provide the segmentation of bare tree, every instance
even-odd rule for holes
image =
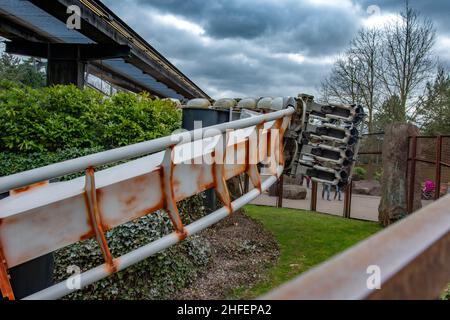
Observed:
[[[378,73],[381,66],[381,43],[380,32],[375,29],[361,29],[351,43],[351,48],[349,49],[349,53],[357,63],[356,64],[357,83],[362,102],[368,112],[367,128],[369,133],[374,133],[374,114],[381,100],[380,97],[382,95],[381,84],[382,84],[378,76]]]
[[[413,96],[415,92],[422,89],[431,75],[435,65],[432,55],[432,50],[435,40],[435,30],[431,20],[425,18],[421,18],[418,12],[409,7],[408,2],[406,2],[405,11],[400,14],[400,20],[389,23],[383,30],[383,61],[382,68],[379,69],[379,77],[382,81],[387,94],[391,96],[397,95],[400,100],[398,116],[400,122],[406,122],[408,113],[414,108],[414,103],[408,108],[408,102]]]
[[[334,64],[332,71],[327,79],[322,84],[322,94],[324,99],[328,102],[336,102],[350,104],[356,104],[361,102],[360,90],[358,82],[358,74],[357,76],[358,68],[354,56],[346,55],[337,60]]]
[[[334,101],[342,103],[361,104],[365,107],[368,112],[367,128],[369,133],[373,132],[373,122],[375,110],[380,102],[381,86],[381,82],[378,77],[381,60],[380,46],[381,42],[380,37],[380,32],[375,29],[361,29],[350,44],[350,48],[345,52],[344,56],[337,60],[329,76],[322,84],[322,93],[324,100],[331,102]]]

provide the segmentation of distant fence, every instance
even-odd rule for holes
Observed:
[[[415,181],[419,181],[423,183],[428,180],[432,180],[435,185],[435,190],[433,196],[434,200],[438,199],[449,192],[450,188],[450,135],[441,135],[439,136],[424,136],[410,137],[408,155],[407,178],[407,208],[409,213],[413,212],[414,194],[414,187]]]

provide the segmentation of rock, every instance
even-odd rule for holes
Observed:
[[[302,185],[302,179],[303,179],[301,175],[299,175],[295,177],[285,176],[284,177],[284,183],[288,185]]]
[[[358,187],[354,186],[352,190],[352,193],[355,194],[366,195],[370,195],[370,189],[365,187]]]
[[[375,180],[367,181],[369,180],[363,180],[359,181],[353,181],[354,185],[353,186],[353,194],[358,194],[374,196],[380,196],[381,194],[381,186],[379,182]]]
[[[307,190],[305,187],[297,185],[284,185],[283,188],[283,198],[295,200],[302,200],[306,199],[307,194]]]
[[[286,185],[286,183],[283,187],[283,198],[287,199],[298,200],[302,200],[306,199],[307,193],[307,189],[304,187],[297,185]],[[278,196],[278,188],[277,184],[275,184],[270,188],[269,189],[269,196],[274,196],[272,197]]]
[[[395,123],[386,126],[384,140],[382,149],[383,171],[383,176],[381,184],[381,199],[379,207],[379,222],[384,226],[389,225],[402,218],[408,214],[407,209],[407,192],[406,187],[407,183],[406,170],[408,163],[408,136],[418,136],[419,130],[416,126],[409,124]],[[421,207],[420,197],[421,189],[420,181],[416,178],[414,191],[415,197],[415,202],[413,205],[413,212]]]

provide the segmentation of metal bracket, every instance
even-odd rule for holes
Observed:
[[[0,245],[0,290],[3,297],[4,298],[11,300],[15,300],[14,294],[11,285],[10,281],[10,277],[8,273],[7,263],[5,258],[1,247],[1,242]]]
[[[226,150],[229,140],[229,133],[226,133],[225,143],[223,143],[223,136],[222,134],[219,143],[218,141],[219,147],[214,154],[213,174],[215,190],[220,200],[228,210],[230,215],[233,212],[232,208],[231,199],[228,188],[225,178],[225,168],[226,154]]]
[[[165,152],[161,170],[162,170],[162,188],[164,196],[164,207],[167,212],[178,235],[180,239],[185,239],[187,236],[186,230],[184,228],[174,196],[173,183],[174,151],[173,153],[174,146],[172,146],[165,151]]]
[[[96,238],[105,261],[109,269],[110,267],[110,272],[115,272],[116,267],[114,264],[114,260],[111,254],[104,232],[105,232],[104,228],[102,224],[100,213],[98,206],[96,191],[95,180],[95,173],[93,167],[86,169],[86,174],[85,193],[86,205],[93,230],[94,230]]]

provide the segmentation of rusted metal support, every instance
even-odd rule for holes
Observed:
[[[311,195],[310,210],[313,211],[317,211],[317,199],[318,183],[315,181],[311,181]]]
[[[438,136],[436,139],[436,174],[435,172],[436,181],[435,200],[439,199],[440,198],[441,178],[441,167],[442,147],[442,136]]]
[[[345,193],[344,204],[343,213],[343,217],[346,218],[351,218],[351,205],[352,195],[353,181],[352,181],[346,186]]]
[[[88,168],[86,171],[85,182],[85,194],[86,206],[91,226],[95,235],[96,240],[99,245],[107,267],[109,272],[114,272],[115,268],[114,264],[114,260],[111,254],[105,235],[105,229],[103,225],[100,213],[98,206],[97,197],[97,192],[95,184],[95,174],[93,168]]]
[[[244,175],[244,193],[248,193],[249,191],[249,175],[245,174],[247,175]]]
[[[186,234],[179,212],[175,198],[174,193],[173,170],[174,172],[174,158],[173,145],[165,151],[161,169],[162,173],[161,181],[162,185],[164,208],[169,215],[170,218],[176,232],[181,239],[185,239],[187,235]]]
[[[283,206],[283,187],[284,181],[283,176],[282,174],[278,181],[278,191],[277,206],[278,208],[282,208]]]
[[[219,146],[214,154],[213,174],[214,184],[215,191],[223,205],[227,208],[230,214],[233,212],[231,204],[231,199],[226,180],[225,175],[225,164],[227,160],[227,146],[230,141],[230,136],[227,132],[226,136],[225,143],[223,143],[223,134],[220,138],[219,143],[218,141]],[[234,146],[233,149],[234,152]]]
[[[8,273],[8,269],[7,262],[3,254],[1,244],[0,242],[0,291],[3,297],[10,300],[14,300],[14,294],[11,286],[10,277]]]
[[[450,194],[436,201],[404,219],[345,251],[337,256],[262,297],[260,299],[293,299],[347,300],[364,299],[436,299],[450,281],[450,217],[449,213],[450,201]]]
[[[352,180],[349,184],[349,190],[350,188],[349,195],[348,209],[347,218],[349,218],[350,220],[351,216],[352,199],[353,186],[353,182]]]
[[[411,171],[408,190],[407,193],[408,198],[407,205],[407,209],[408,213],[412,213],[413,209],[414,197],[415,175],[416,171],[416,167],[417,145],[417,136],[413,136],[412,138],[411,136],[411,164],[410,162],[411,167]]]
[[[125,269],[181,241],[177,233],[174,232],[135,250],[117,258],[117,272]],[[229,216],[228,208],[223,207],[186,226],[187,235],[193,235],[201,231],[223,219]],[[233,201],[232,206],[236,211],[259,196],[264,191],[277,181],[278,177],[283,173],[283,167],[279,166],[276,171],[276,175],[268,177],[261,185],[261,189],[254,188],[248,193]],[[69,288],[64,281],[33,294],[25,298],[25,300],[44,300],[57,299],[75,291],[75,288]],[[80,276],[80,286],[83,288],[110,275],[106,270],[105,264],[84,272]]]

